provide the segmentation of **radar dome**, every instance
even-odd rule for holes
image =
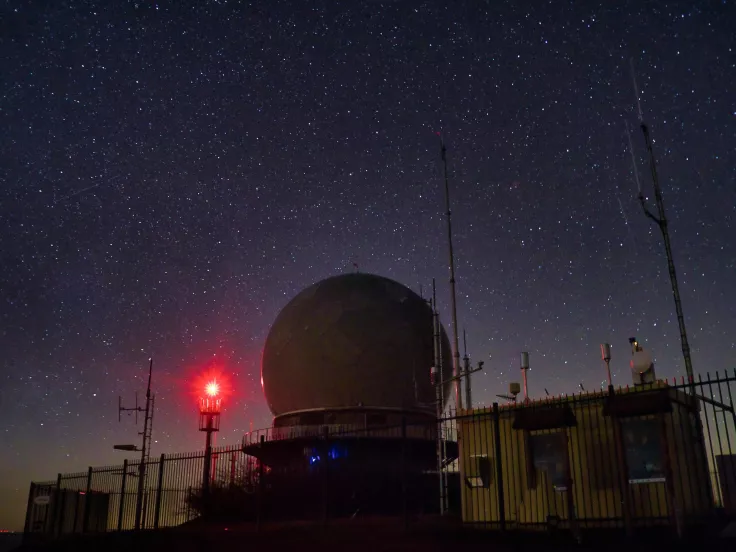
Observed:
[[[426,301],[406,287],[390,279],[370,274],[354,273],[328,278],[305,289],[290,301],[278,315],[267,337],[263,353],[261,377],[264,393],[272,413],[276,415],[305,410],[351,407],[413,409],[419,408],[434,411],[435,391],[431,383],[430,370],[434,360],[432,311]],[[441,329],[444,378],[449,378],[452,370],[451,351],[445,330]],[[444,397],[448,396],[450,386],[446,384]]]

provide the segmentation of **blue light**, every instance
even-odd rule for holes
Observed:
[[[329,460],[335,460],[347,457],[347,450],[344,449],[337,446],[332,446],[328,451],[326,457]],[[319,463],[321,460],[321,456],[318,454],[317,449],[312,449],[309,455],[309,464],[312,465]]]

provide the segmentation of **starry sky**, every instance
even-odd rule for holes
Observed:
[[[129,405],[144,390],[148,357],[153,355],[156,402],[152,454],[201,448],[191,382],[207,367],[217,366],[231,382],[217,443],[236,443],[249,428],[267,426],[271,419],[260,389],[259,356],[271,323],[287,301],[308,284],[354,268],[390,277],[418,291],[437,279],[443,322],[448,326],[450,315],[439,130],[447,143],[453,201],[459,320],[467,330],[469,355],[487,366],[473,381],[476,402],[487,404],[517,379],[518,351],[529,350],[531,395],[598,387],[605,376],[597,347],[605,340],[613,344],[614,383],[630,383],[628,337],[636,335],[654,355],[659,377],[682,376],[684,366],[661,236],[638,205],[625,124],[633,126],[634,151],[646,194],[652,190],[629,68],[630,57],[636,69],[643,112],[654,140],[696,374],[736,367],[736,40],[730,26],[736,15],[733,2],[382,1],[138,2],[4,2],[0,14],[0,351],[0,496],[0,528],[20,529],[29,481],[123,460],[112,444],[137,441],[133,419],[117,421],[118,395]]]

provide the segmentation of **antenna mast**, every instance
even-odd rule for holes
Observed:
[[[462,410],[463,406],[461,374],[459,350],[459,343],[457,321],[456,292],[455,279],[454,254],[452,239],[452,231],[450,201],[448,172],[446,154],[446,148],[442,137],[439,133],[441,144],[441,156],[444,168],[444,176],[445,196],[449,254],[450,285],[451,291],[451,307],[453,334],[453,372],[456,403],[457,410]]]
[[[436,396],[437,434],[437,459],[438,463],[437,467],[440,487],[440,515],[444,515],[446,510],[447,502],[446,498],[447,494],[446,474],[444,469],[446,454],[445,447],[443,414],[444,404],[444,385],[445,381],[443,373],[443,356],[441,348],[441,326],[439,320],[439,313],[436,307],[436,287],[435,280],[433,277],[432,282],[432,298],[430,302],[432,307],[433,323],[434,361],[433,373]]]
[[[464,352],[463,363],[464,373],[466,380],[466,397],[465,401],[467,410],[472,408],[472,401],[471,386],[470,382],[471,374],[470,361],[469,357],[467,353],[467,347],[466,332],[464,328],[463,333]]]
[[[135,529],[139,530],[145,521],[145,515],[143,511],[143,497],[145,490],[146,466],[149,459],[152,433],[155,396],[151,394],[152,364],[152,358],[149,358],[149,368],[145,408],[139,407],[136,392],[136,400],[135,407],[130,408],[126,408],[122,406],[121,398],[119,396],[119,421],[121,412],[128,411],[135,412],[137,425],[138,415],[139,411],[144,413],[144,426],[143,431],[138,434],[142,436],[142,443],[140,449],[133,447],[123,450],[133,450],[141,452],[141,459],[138,468],[138,483],[136,507],[135,522]]]
[[[632,59],[630,59],[632,78],[637,101],[639,121],[644,138],[648,154],[652,180],[655,194],[655,201],[659,216],[655,216],[648,208],[640,185],[638,197],[646,216],[656,223],[662,233],[672,290],[674,298],[681,340],[681,344],[687,377],[689,382],[693,383],[693,375],[692,364],[678,285],[668,229],[668,223],[666,218],[661,188],[659,182],[653,150],[648,128],[643,119]]]

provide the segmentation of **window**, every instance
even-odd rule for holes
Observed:
[[[534,470],[546,472],[548,480],[552,484],[555,491],[563,491],[567,490],[566,460],[565,440],[563,434],[559,432],[552,433],[541,433],[530,435],[530,441],[531,453]]]
[[[657,420],[651,418],[645,419],[639,418],[623,420],[621,424],[623,439],[623,444],[628,471],[629,483],[637,484],[641,483],[664,482],[665,478],[660,439],[660,434]]]
[[[469,488],[489,488],[491,481],[491,462],[487,455],[470,455],[465,481]]]

